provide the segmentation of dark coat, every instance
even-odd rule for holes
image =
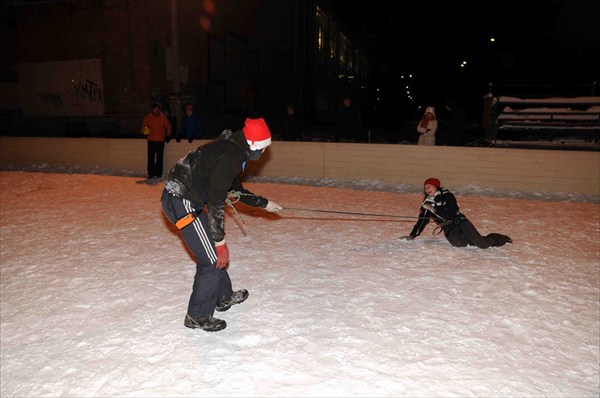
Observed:
[[[197,114],[194,113],[189,116],[187,115],[184,116],[182,126],[182,130],[185,138],[192,139],[202,138],[204,130],[202,122]]]
[[[426,196],[423,204],[430,204],[436,209],[436,214],[422,207],[419,214],[419,218],[410,235],[414,237],[419,236],[432,218],[436,224],[441,227],[453,221],[459,221],[467,218],[461,213],[455,197],[451,192],[446,189],[437,190],[436,196],[430,197]]]
[[[282,140],[287,141],[298,141],[301,137],[301,122],[298,116],[294,115],[289,115],[284,118],[282,123],[281,136]]]
[[[362,116],[359,108],[353,105],[347,106],[349,107],[341,106],[338,110],[335,121],[335,127],[339,138],[359,138],[363,128]]]
[[[492,233],[482,236],[473,224],[461,213],[455,197],[451,192],[446,189],[439,189],[433,197],[426,196],[421,209],[418,220],[410,234],[413,238],[419,236],[431,218],[442,229],[446,238],[451,245],[458,247],[463,247],[471,245],[484,249],[490,247],[501,246],[507,243],[512,243],[512,239],[509,236],[497,233]],[[425,206],[431,206],[435,212],[428,210]]]
[[[458,146],[465,144],[466,136],[465,130],[467,125],[467,118],[465,114],[455,101],[456,100],[450,99],[446,103],[446,108],[448,115],[445,123],[445,127],[448,144]]]
[[[249,148],[242,129],[234,133],[230,130],[225,130],[217,139],[201,146],[181,159],[177,163],[169,172],[165,182],[165,188],[172,194],[190,201],[195,209],[201,209],[206,205],[210,233],[215,241],[220,242],[225,238],[224,225],[224,207],[229,191],[236,191],[241,192],[240,201],[251,206],[265,208],[268,202],[266,198],[255,195],[244,189],[239,177],[249,157]]]

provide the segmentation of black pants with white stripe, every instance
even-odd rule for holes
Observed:
[[[188,314],[194,318],[212,316],[218,303],[229,299],[233,293],[231,280],[226,269],[217,269],[215,265],[217,257],[214,241],[208,229],[208,220],[205,212],[201,212],[195,220],[180,231],[188,248],[195,258],[196,262],[196,270],[191,297],[188,306]],[[162,194],[161,201],[163,210],[168,219],[173,223],[186,215],[198,209],[194,204],[188,200],[172,195],[165,189]]]

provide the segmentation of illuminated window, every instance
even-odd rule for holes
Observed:
[[[325,31],[327,18],[325,14],[317,7],[316,12],[316,25],[317,33],[316,31],[317,48],[320,54],[323,52],[325,44]]]
[[[337,55],[337,47],[338,45],[337,40],[337,36],[336,31],[337,31],[335,22],[332,20],[330,25],[329,44],[329,51],[330,59],[336,59]]]
[[[338,58],[340,66],[345,66],[347,61],[347,57],[346,54],[348,46],[348,41],[345,35],[341,33],[340,32],[339,39],[339,58]]]
[[[315,41],[316,53],[315,62],[332,67],[334,71],[342,76],[353,77],[359,77],[368,81],[368,63],[366,59],[348,38],[345,34],[339,31],[339,26],[332,16],[324,12],[319,6],[315,5]]]

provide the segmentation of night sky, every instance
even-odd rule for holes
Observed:
[[[598,21],[600,2],[576,0],[555,0],[483,2],[434,2],[403,2],[395,0],[373,0],[358,2],[343,0],[329,0],[339,18],[359,34],[352,40],[364,47],[373,59],[373,84],[383,87],[393,87],[395,92],[399,91],[399,75],[414,74],[412,84],[414,97],[418,103],[437,103],[448,97],[455,97],[464,102],[471,102],[478,110],[481,106],[481,96],[487,92],[488,82],[497,85],[553,85],[558,86],[579,85],[582,95],[590,95],[590,89],[582,87],[598,80],[600,73],[600,25]],[[565,91],[573,92],[573,88],[555,87],[556,94]],[[463,60],[467,61],[466,67],[459,67]],[[489,42],[492,36],[496,42]]]

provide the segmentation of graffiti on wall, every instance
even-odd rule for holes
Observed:
[[[20,102],[24,114],[28,116],[86,116],[103,115],[105,111],[104,106],[104,99],[102,73],[100,60],[79,60],[55,62],[34,63],[18,64],[19,80]]]
[[[59,93],[52,92],[48,91],[44,91],[39,93],[38,94],[40,103],[44,104],[44,106],[52,107],[57,109],[61,107],[62,105],[62,95]]]
[[[77,81],[73,83],[73,87],[75,92],[75,97],[71,106],[78,107],[86,106],[87,102],[96,102],[100,104],[104,103],[103,102],[102,95],[102,90],[97,83],[89,79],[85,79],[85,81]]]

